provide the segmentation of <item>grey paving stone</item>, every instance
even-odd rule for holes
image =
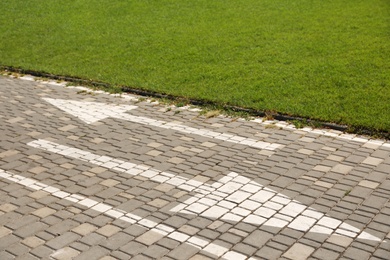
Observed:
[[[343,255],[343,256],[348,257],[354,259],[368,259],[370,257],[370,253],[356,248],[351,247],[353,248],[348,248]]]
[[[5,251],[0,251],[0,259],[7,260],[11,260],[15,259],[15,256]]]
[[[80,236],[72,232],[67,232],[47,242],[46,245],[56,250],[60,249],[73,242],[80,238]]]
[[[260,248],[265,244],[266,244],[268,240],[269,240],[274,236],[271,234],[266,232],[258,231],[260,230],[256,230],[243,240],[243,242],[250,245],[255,247]]]
[[[161,258],[169,252],[169,250],[163,247],[156,245],[152,245],[142,251],[142,254],[149,257],[153,259],[159,259]]]
[[[82,260],[98,259],[103,257],[104,256],[109,254],[109,251],[99,246],[93,246],[88,250],[81,253],[81,254],[73,259]]]
[[[181,245],[177,247],[168,254],[168,256],[173,258],[174,259],[189,259],[199,251],[200,250],[192,246],[185,244],[181,244]]]
[[[135,238],[123,232],[120,232],[110,237],[102,243],[100,245],[110,250],[116,250],[120,247],[133,240]]]
[[[92,246],[100,244],[100,243],[106,239],[104,236],[96,233],[91,233],[89,234],[84,236],[80,239],[80,243],[81,242],[87,245]]]
[[[31,254],[41,259],[45,258],[53,253],[55,251],[50,248],[44,245],[37,247],[30,251]]]

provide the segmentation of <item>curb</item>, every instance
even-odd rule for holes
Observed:
[[[323,128],[345,132],[353,134],[369,136],[379,138],[383,138],[390,141],[390,132],[382,131],[359,126],[349,126],[315,120],[307,118],[298,117],[281,114],[276,112],[262,111],[254,109],[241,107],[198,99],[195,100],[182,97],[134,88],[127,86],[121,86],[120,89],[122,92],[134,94],[147,97],[162,98],[172,100],[184,100],[191,105],[206,106],[215,106],[223,108],[221,109],[237,112],[242,112],[247,113],[252,116],[263,117],[270,117],[276,120],[283,121],[298,121],[304,124],[309,124],[319,126]],[[32,76],[65,81],[80,84],[85,86],[89,86],[101,88],[112,88],[113,86],[108,83],[91,80],[70,76],[57,75],[39,71],[29,70],[8,66],[0,65],[0,71],[22,74],[27,74]]]

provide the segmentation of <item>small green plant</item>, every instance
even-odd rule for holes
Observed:
[[[308,125],[303,122],[304,121],[298,120],[294,120],[289,122],[294,125],[297,129],[300,129]]]
[[[208,111],[204,114],[206,118],[211,118],[219,116],[221,113],[221,111],[219,110],[210,110],[212,111]]]
[[[348,189],[350,190],[346,190],[344,194],[344,196],[348,196],[352,190],[353,189]]]
[[[83,94],[84,95],[89,93],[85,90],[79,90],[81,91],[77,91],[76,94]]]

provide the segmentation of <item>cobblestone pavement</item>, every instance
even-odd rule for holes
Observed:
[[[170,107],[129,95],[120,97],[78,88],[72,88],[53,82],[40,82],[29,78],[17,79],[1,76],[0,84],[0,259],[234,259],[390,259],[390,142],[370,140],[337,132],[294,128],[284,123],[264,122],[260,119],[249,121],[224,117],[205,118],[197,109]]]

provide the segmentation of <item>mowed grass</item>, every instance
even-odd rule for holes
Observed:
[[[275,111],[280,113],[390,132],[390,4],[388,0],[228,0],[131,0],[73,0],[53,1],[31,0],[2,0],[0,10],[0,65],[7,65],[62,75],[68,75],[101,81],[116,85],[123,85],[196,99],[200,99],[261,110]]]

